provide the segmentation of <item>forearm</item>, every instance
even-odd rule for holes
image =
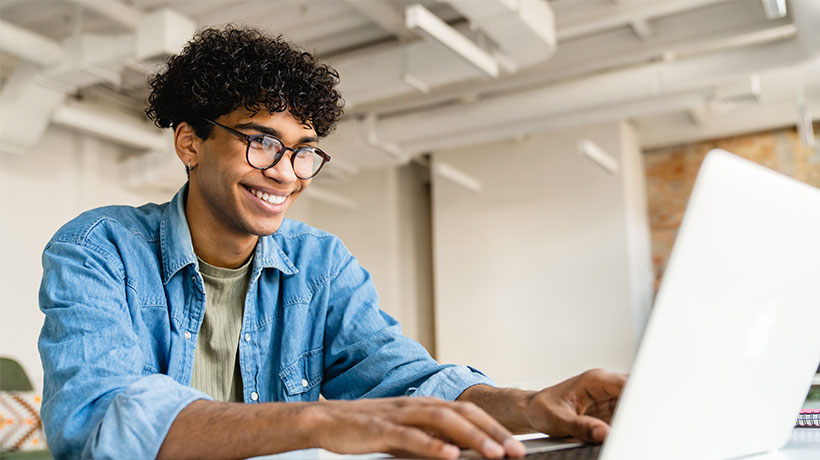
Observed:
[[[529,433],[535,431],[526,415],[529,404],[536,392],[509,388],[497,388],[486,385],[474,385],[463,392],[456,400],[461,401],[468,401],[477,405],[503,425],[514,434]]]
[[[192,459],[218,458],[222,459],[250,457],[318,446],[313,434],[316,430],[311,419],[311,407],[316,403],[276,403],[254,404],[227,403],[197,400],[183,409],[175,419],[159,451],[157,458]]]

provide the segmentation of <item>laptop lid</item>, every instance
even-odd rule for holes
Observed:
[[[820,356],[820,190],[723,151],[713,149],[703,162],[630,376],[612,422],[612,428],[601,454],[601,460],[630,459],[724,459],[779,449],[788,441],[796,416],[807,393]]]

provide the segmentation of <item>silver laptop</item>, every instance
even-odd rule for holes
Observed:
[[[820,359],[820,190],[718,149],[711,151],[703,163],[630,376],[615,413],[609,436],[600,451],[599,460],[720,460],[781,449],[788,441]],[[578,446],[570,442],[558,447],[551,440],[530,441],[527,450],[539,451]]]

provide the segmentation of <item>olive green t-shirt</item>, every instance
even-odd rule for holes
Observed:
[[[213,266],[199,259],[199,268],[204,281],[206,296],[206,308],[198,336],[191,382],[191,386],[212,396],[216,401],[231,402],[243,402],[243,390],[238,355],[238,350],[245,299],[253,256],[244,265],[236,269],[230,269]]]

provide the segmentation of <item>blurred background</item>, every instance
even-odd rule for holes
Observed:
[[[258,26],[316,54],[340,72],[346,112],[336,131],[319,145],[333,157],[288,216],[339,235],[374,278],[384,309],[441,361],[475,365],[503,384],[540,388],[593,366],[628,372],[702,158],[710,148],[720,147],[820,187],[820,158],[813,123],[820,115],[820,0],[508,0],[0,0],[0,331],[0,353],[21,363],[38,389],[43,377],[35,342],[43,320],[37,302],[41,251],[54,231],[84,210],[103,205],[168,201],[185,180],[184,168],[173,152],[172,132],[155,129],[144,115],[147,76],[157,71],[199,28],[232,22]]]

